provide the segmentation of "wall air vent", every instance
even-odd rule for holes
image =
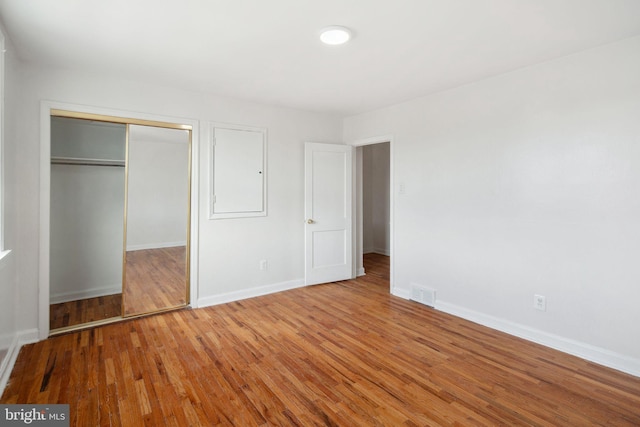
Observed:
[[[423,286],[413,283],[411,283],[411,300],[418,302],[431,307],[435,307],[436,294],[436,290],[434,289]]]

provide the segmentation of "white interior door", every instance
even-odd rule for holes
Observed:
[[[352,147],[343,145],[312,143],[305,143],[305,284],[308,285],[350,279],[353,273],[352,238]]]

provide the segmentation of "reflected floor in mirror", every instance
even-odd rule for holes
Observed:
[[[186,246],[132,251],[127,251],[126,258],[126,282],[124,288],[124,316],[130,316],[186,305]]]
[[[60,303],[50,305],[50,329],[53,330],[66,327],[81,325],[87,323],[121,316],[122,308],[122,294],[109,295]]]

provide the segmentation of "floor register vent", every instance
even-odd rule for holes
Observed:
[[[418,302],[431,307],[435,307],[436,293],[435,289],[433,289],[423,286],[412,283],[411,286],[411,300]]]

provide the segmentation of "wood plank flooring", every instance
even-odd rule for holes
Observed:
[[[70,403],[72,426],[269,426],[273,425],[384,426],[492,425],[521,426],[543,426],[640,425],[640,379],[525,341],[390,295],[388,281],[371,274],[355,280],[313,286],[196,310],[179,310],[64,335],[22,347],[1,403]]]
[[[376,253],[368,253],[363,255],[363,262],[365,269],[365,275],[373,275],[384,279],[389,280],[390,266],[390,258],[391,257]]]
[[[177,247],[132,251],[127,252],[127,270],[124,303],[124,315],[128,316],[152,312],[186,305],[186,247]],[[123,313],[123,294],[118,294],[79,300],[50,305],[50,329],[57,329],[112,318],[121,317]]]
[[[123,298],[124,315],[128,316],[152,312],[169,308],[187,305],[186,272],[186,246],[132,251],[126,251],[126,281]]]
[[[79,325],[95,321],[107,319],[121,316],[122,312],[122,294],[113,294],[104,296],[54,304],[50,305],[50,328],[52,330],[65,327]]]

